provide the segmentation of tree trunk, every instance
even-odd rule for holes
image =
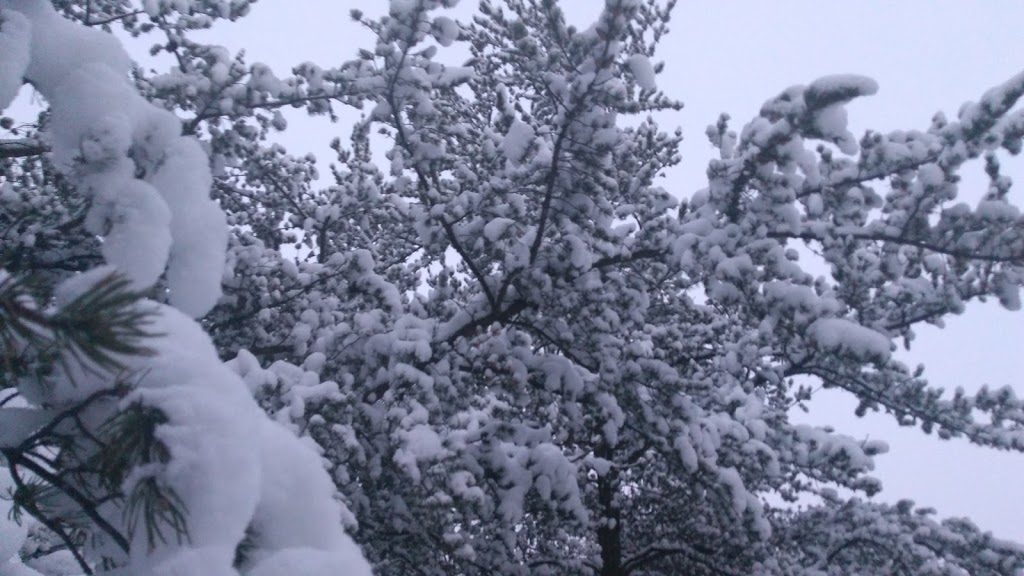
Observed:
[[[598,477],[598,499],[601,512],[601,522],[597,530],[597,538],[600,549],[602,562],[599,576],[629,576],[623,565],[621,538],[621,515],[618,500],[618,470],[613,467],[605,475]],[[602,445],[595,453],[598,457],[611,460],[611,449]]]

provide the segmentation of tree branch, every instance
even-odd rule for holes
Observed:
[[[35,138],[22,138],[24,139],[4,140],[0,140],[0,159],[27,157],[41,155],[49,151],[49,147],[41,141]]]
[[[95,26],[101,26],[120,20],[143,14],[144,10],[138,10],[118,15],[112,16],[99,20],[94,21],[91,19],[92,3],[90,0],[87,4],[87,11],[83,24],[90,27]]]
[[[712,573],[722,576],[740,576],[739,572],[719,567],[710,556],[713,556],[713,551],[707,550],[698,550],[692,547],[679,544],[673,545],[655,544],[647,547],[624,563],[622,568],[628,574],[645,565],[660,559],[672,556],[683,556],[688,559],[699,564]]]
[[[447,338],[448,343],[453,342],[459,338],[468,336],[480,328],[495,322],[505,322],[527,308],[529,304],[524,300],[517,300],[504,310],[496,310],[482,317],[472,320]]]
[[[857,240],[884,242],[889,242],[918,248],[964,260],[976,260],[988,262],[1020,264],[1024,263],[1024,253],[1016,254],[1010,253],[1006,255],[990,254],[985,254],[953,247],[946,247],[921,239],[908,238],[904,236],[894,236],[860,230],[838,229],[834,231],[836,236],[845,237]],[[767,233],[767,238],[780,239],[798,239],[806,241],[824,242],[824,237],[808,232],[795,233],[784,231],[776,231]]]

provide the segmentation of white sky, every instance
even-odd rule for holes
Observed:
[[[683,165],[671,173],[663,186],[684,198],[703,185],[706,163],[712,151],[702,132],[722,111],[729,112],[737,129],[757,112],[763,101],[790,85],[805,83],[826,74],[855,73],[871,76],[882,86],[877,96],[854,103],[849,110],[855,135],[865,130],[926,129],[933,114],[940,110],[954,118],[959,105],[1024,68],[1024,3],[1001,0],[970,2],[963,0],[840,0],[704,1],[681,0],[674,14],[672,30],[658,55],[667,65],[658,85],[668,94],[685,101],[686,109],[662,121],[666,131],[680,124],[684,129]],[[941,515],[966,516],[998,536],[1024,542],[1024,500],[1017,493],[1024,475],[1024,454],[999,453],[970,446],[964,441],[941,442],[916,430],[899,429],[885,416],[853,417],[854,401],[835,391],[818,399],[807,421],[831,425],[854,436],[886,439],[893,450],[878,460],[877,474],[887,487],[879,497],[890,501],[906,497],[937,508]],[[309,60],[327,68],[353,57],[357,47],[373,47],[368,34],[349,20],[348,11],[357,6],[372,16],[387,9],[385,0],[360,1],[261,0],[241,23],[216,29],[206,37],[234,49],[245,48],[250,62],[264,61],[283,74],[294,64]],[[951,319],[946,330],[923,328],[908,360],[925,363],[933,383],[946,388],[1012,384],[1024,395],[1018,376],[1024,373],[1024,318],[989,304],[970,307],[966,315]],[[323,117],[308,122],[291,114],[291,127],[282,140],[294,154],[323,150],[332,136],[348,137],[348,125],[328,125]],[[562,0],[571,18],[587,24],[603,3],[599,0]],[[984,172],[979,164],[971,165],[961,193],[969,201],[980,196]],[[1024,186],[1024,157],[1004,161],[1004,170]],[[458,13],[466,15],[476,2],[463,0]],[[331,158],[321,157],[324,169]]]

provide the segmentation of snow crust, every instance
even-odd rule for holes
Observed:
[[[227,240],[224,213],[208,196],[212,180],[206,156],[195,139],[181,137],[181,123],[173,114],[149,104],[130,84],[131,59],[113,36],[66,21],[45,0],[2,0],[0,9],[20,16],[9,17],[11,32],[0,35],[0,41],[13,45],[15,58],[0,73],[0,97],[7,95],[11,76],[23,67],[25,76],[51,103],[52,120],[50,134],[54,162],[83,193],[95,200],[86,221],[91,232],[104,236],[103,254],[107,262],[132,279],[138,288],[149,288],[167,270],[170,302],[195,318],[204,315],[219,299]],[[19,64],[16,40],[31,37],[28,65]]]
[[[459,25],[453,20],[445,16],[436,16],[433,21],[433,30],[434,36],[440,46],[448,47],[457,39],[460,32]]]
[[[523,159],[527,152],[536,135],[534,130],[529,124],[517,119],[511,125],[508,132],[502,142],[502,150],[506,158],[514,165],[520,163]]]
[[[649,59],[644,54],[632,54],[627,61],[630,70],[639,87],[643,90],[653,91],[657,89],[656,77],[654,69]]]
[[[0,110],[6,109],[16,97],[23,83],[23,78],[30,62],[30,43],[31,31],[27,18],[18,12],[11,10],[0,10],[0,52],[3,56],[0,60]]]
[[[839,318],[823,318],[815,321],[808,327],[807,333],[819,347],[832,352],[849,354],[861,360],[873,360],[884,361],[888,359],[890,355],[891,342],[889,338],[875,331],[854,322]]]
[[[220,295],[220,285],[227,243],[227,225],[224,213],[208,195],[212,181],[205,154],[196,139],[179,137],[168,143],[167,156],[149,182],[161,192],[170,209],[172,215],[170,230],[173,240],[167,272],[167,280],[173,304],[184,312],[194,317],[202,316],[215,305]]]
[[[152,314],[150,332],[163,335],[152,341],[153,355],[125,358],[127,372],[143,375],[116,409],[137,406],[157,409],[168,419],[155,433],[172,457],[166,464],[150,464],[128,476],[124,489],[127,494],[142,480],[151,479],[177,495],[187,512],[188,542],[151,542],[140,525],[130,534],[121,505],[105,504],[104,517],[130,537],[131,549],[124,561],[125,567],[110,574],[188,574],[198,576],[253,574],[284,576],[291,574],[368,576],[371,572],[359,549],[343,530],[343,508],[334,498],[334,486],[315,451],[288,430],[265,415],[242,378],[218,358],[215,347],[198,323],[172,307],[148,301],[138,304]],[[49,392],[48,403],[59,406],[78,401],[86,395],[113,385],[110,374],[82,371]],[[111,271],[101,267],[62,286],[61,300],[68,300]],[[256,535],[240,572],[232,568],[236,549],[248,532]],[[117,558],[119,551],[101,544],[89,552]],[[297,564],[305,567],[305,572],[289,572]]]

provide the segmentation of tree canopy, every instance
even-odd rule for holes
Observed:
[[[658,178],[678,163],[681,133],[658,126],[683,104],[659,89],[658,42],[668,30],[674,0],[609,0],[591,27],[574,28],[554,0],[481,0],[472,20],[452,18],[453,0],[391,0],[384,15],[351,13],[377,40],[334,68],[304,62],[285,74],[201,39],[199,32],[246,16],[255,0],[0,0],[0,108],[6,108],[26,82],[45,98],[37,117],[3,117],[0,145],[0,332],[3,360],[0,450],[11,477],[12,533],[22,530],[0,574],[24,563],[43,573],[284,574],[473,575],[1003,575],[1024,573],[1024,546],[995,538],[964,519],[943,519],[910,501],[880,504],[872,460],[888,446],[790,420],[818,385],[844,390],[859,401],[858,413],[878,411],[940,437],[1002,450],[1024,451],[1024,406],[1012,388],[943,391],[893,354],[924,324],[938,324],[973,300],[992,299],[1016,311],[1024,275],[1024,223],[999,164],[1022,151],[1024,72],[921,130],[851,134],[845,105],[878,90],[872,79],[844,74],[815,79],[768,97],[756,118],[738,126],[724,113],[705,132],[717,152],[700,190],[681,190]],[[333,141],[329,175],[275,141],[290,107],[330,122],[345,108],[362,116]],[[978,203],[961,200],[960,173],[981,168],[989,179]],[[152,60],[135,64],[114,38],[127,34],[151,47]]]

